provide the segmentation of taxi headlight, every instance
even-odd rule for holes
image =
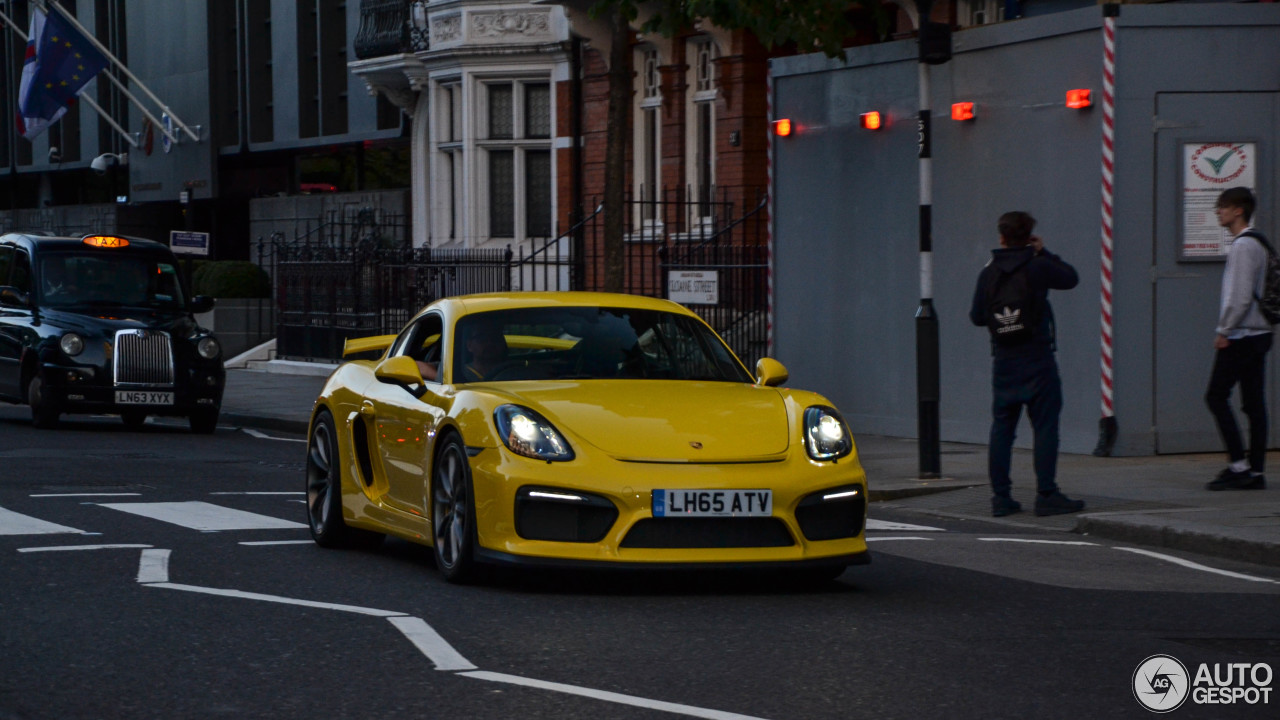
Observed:
[[[200,339],[197,343],[197,350],[200,356],[207,360],[212,360],[218,357],[221,351],[219,343],[214,337],[207,336]]]
[[[549,461],[571,461],[575,456],[567,441],[549,422],[537,413],[529,409],[515,405],[503,405],[495,410],[495,420],[500,438],[511,451],[522,456]]]
[[[59,344],[60,348],[65,355],[74,357],[80,354],[84,349],[84,342],[81,336],[73,332],[69,332],[62,335]]]
[[[822,461],[834,460],[849,454],[853,448],[852,438],[842,418],[833,408],[822,406],[814,406],[806,409],[804,414],[805,430],[804,434],[806,450],[811,458]]]

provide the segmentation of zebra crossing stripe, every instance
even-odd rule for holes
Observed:
[[[233,530],[282,529],[306,529],[305,524],[234,509],[199,501],[184,502],[130,503],[100,503],[104,507],[188,528],[207,532]]]
[[[30,535],[67,533],[76,534],[86,534],[85,531],[49,522],[25,515],[0,507],[0,535]]]

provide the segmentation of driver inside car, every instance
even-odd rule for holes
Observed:
[[[484,380],[503,364],[507,360],[508,347],[500,326],[490,322],[479,322],[469,335],[465,344],[466,359],[463,371],[463,381],[471,382]]]

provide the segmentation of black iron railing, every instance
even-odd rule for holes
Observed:
[[[353,49],[357,59],[366,59],[426,50],[428,46],[425,9],[426,3],[421,0],[360,0],[360,23],[353,41]]]

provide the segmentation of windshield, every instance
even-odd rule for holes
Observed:
[[[703,324],[688,316],[661,311],[594,307],[548,307],[496,311],[465,316],[456,324],[453,381],[459,383],[485,381],[613,378],[699,380],[735,382],[753,382],[723,342]]]
[[[176,310],[184,309],[185,303],[175,265],[160,259],[140,255],[108,257],[99,252],[47,254],[40,259],[37,276],[40,305],[46,307],[66,307],[82,305],[137,306]]]

